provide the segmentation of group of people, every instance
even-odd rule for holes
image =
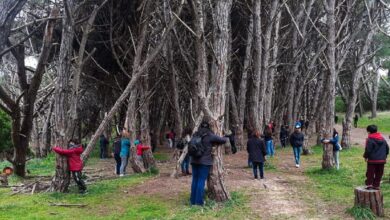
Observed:
[[[191,130],[186,129],[182,139],[178,141],[177,146],[183,152],[184,146],[188,145],[189,149],[182,164],[182,173],[190,176],[189,167],[190,162],[192,166],[192,177],[190,201],[191,205],[204,205],[205,184],[213,164],[212,147],[226,143],[226,137],[217,136],[210,128],[208,121],[203,121],[197,131],[191,137]],[[366,180],[367,189],[379,189],[381,180],[384,170],[384,166],[389,151],[389,147],[382,134],[377,131],[377,126],[371,125],[367,127],[368,136],[363,157],[367,163]],[[267,155],[271,157],[274,153],[272,135],[274,127],[272,122],[264,130],[263,136],[258,130],[250,131],[248,137],[247,146],[248,158],[252,165],[254,178],[257,179],[264,179],[264,164],[267,159]],[[70,140],[68,144],[68,149],[63,149],[59,147],[54,147],[53,151],[68,158],[69,169],[82,194],[86,192],[86,186],[81,177],[83,165],[80,156],[83,151],[82,145],[76,140]],[[116,162],[116,174],[120,176],[124,176],[126,172],[126,168],[130,154],[130,132],[124,131],[114,139],[112,154]],[[293,133],[288,138],[288,131],[286,126],[281,126],[281,146],[285,147],[288,139],[293,149],[294,155],[295,165],[298,169],[300,165],[300,156],[304,142],[304,135],[302,132],[302,124],[298,120],[295,124]],[[339,134],[335,128],[331,139],[321,139],[322,143],[333,145],[333,153],[336,169],[339,169],[339,152],[341,149],[339,142]],[[136,158],[142,161],[142,154],[146,150],[151,148],[148,146],[144,146],[138,138],[134,143],[137,152]],[[194,137],[200,137],[200,143],[202,147],[201,154],[191,155],[193,142]],[[173,135],[168,137],[173,139]]]

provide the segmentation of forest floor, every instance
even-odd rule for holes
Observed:
[[[94,158],[90,160],[84,170],[88,180],[89,195],[78,195],[76,188],[72,182],[71,193],[65,194],[56,193],[22,194],[13,195],[8,189],[0,189],[0,219],[129,219],[354,219],[345,211],[353,206],[353,188],[364,183],[365,164],[361,157],[365,140],[367,134],[363,128],[354,128],[352,134],[353,143],[357,146],[340,152],[341,170],[322,171],[321,167],[322,147],[312,147],[313,154],[302,157],[301,167],[296,169],[294,161],[291,146],[284,149],[277,147],[275,157],[268,160],[265,170],[265,180],[254,180],[252,170],[247,167],[247,154],[244,150],[234,155],[224,155],[224,161],[226,172],[226,185],[232,196],[232,200],[224,204],[218,204],[206,199],[206,205],[202,208],[189,206],[189,193],[191,182],[191,176],[182,176],[176,179],[170,177],[174,163],[171,159],[172,149],[160,147],[155,154],[160,172],[158,175],[149,174],[137,175],[131,173],[123,178],[118,178],[114,173],[114,159],[101,160]],[[32,175],[42,174],[51,176],[54,157],[52,156],[47,159],[37,162],[31,162],[30,167]],[[390,185],[388,181],[390,165],[387,165],[382,186],[382,191],[384,195],[386,216],[390,216]],[[86,204],[88,208],[51,207],[51,203],[76,204]],[[336,125],[337,130],[341,131],[341,126]],[[12,184],[20,180],[11,179]]]

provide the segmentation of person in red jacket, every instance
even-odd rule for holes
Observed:
[[[142,156],[144,151],[150,149],[150,146],[148,146],[142,145],[141,141],[139,140],[135,140],[134,143],[135,147],[136,145],[137,151],[137,159],[142,161]]]
[[[53,148],[53,151],[63,156],[67,157],[69,170],[71,172],[73,177],[79,188],[79,192],[83,194],[86,193],[86,186],[84,182],[81,177],[82,177],[82,173],[81,172],[83,168],[83,164],[81,159],[80,156],[83,152],[83,149],[81,144],[76,140],[70,140],[68,143],[68,148],[70,149],[62,149],[61,147],[57,146]]]

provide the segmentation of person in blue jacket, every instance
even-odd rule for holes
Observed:
[[[336,169],[339,170],[339,151],[342,149],[339,143],[339,135],[336,129],[334,127],[333,132],[332,139],[326,140],[328,139],[325,139],[321,142],[326,143],[331,143],[333,146],[333,158],[335,162],[336,166]]]
[[[122,177],[125,175],[126,169],[128,163],[128,159],[130,155],[130,133],[126,131],[125,130],[122,134],[121,143],[120,156],[121,160],[120,175]]]

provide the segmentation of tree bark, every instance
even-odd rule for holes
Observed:
[[[75,8],[75,4],[74,0],[64,1],[65,13],[62,23],[62,34],[59,59],[58,68],[58,78],[55,90],[55,104],[54,108],[55,114],[55,145],[65,149],[68,149],[69,128],[68,111],[70,107],[68,100],[70,93],[69,89],[70,85],[71,69],[71,62],[73,50],[72,44],[74,37],[74,30],[72,14]],[[70,181],[70,174],[68,167],[67,158],[56,153],[56,170],[51,185],[51,191],[67,192]]]
[[[227,73],[229,66],[228,60],[229,36],[231,34],[229,28],[230,16],[230,12],[232,4],[232,0],[220,0],[216,2],[214,13],[214,37],[215,61],[212,66],[212,73],[211,77],[213,84],[210,89],[212,92],[210,100],[210,109],[214,123],[213,130],[218,135],[222,135],[223,129],[224,127],[222,118],[225,113],[225,107],[227,87]],[[222,146],[214,147],[213,164],[207,184],[208,186],[210,198],[218,202],[222,202],[231,199],[224,182],[224,175],[222,155]]]
[[[380,217],[384,217],[385,213],[384,211],[383,196],[382,192],[379,190],[368,190],[363,186],[359,187],[356,187],[354,191],[355,197],[355,206],[364,207],[365,207],[372,210],[372,211],[375,215]]]

